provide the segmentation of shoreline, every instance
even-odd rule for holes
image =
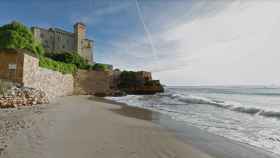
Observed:
[[[264,151],[220,136],[216,136],[207,132],[180,122],[174,120],[162,114],[148,110],[129,106],[109,100],[87,96],[70,96],[57,99],[56,102],[49,105],[24,108],[24,113],[13,111],[14,121],[16,122],[24,118],[23,123],[28,125],[25,127],[11,130],[19,130],[6,143],[6,147],[0,154],[1,158],[19,157],[26,158],[32,157],[49,158],[72,158],[81,157],[85,158],[94,156],[100,158],[117,157],[115,158],[134,157],[136,158],[145,157],[187,158],[241,158],[245,157],[260,158],[275,158],[271,154]],[[11,117],[9,113],[4,115],[8,115],[7,120]],[[2,110],[0,114],[3,115]]]
[[[95,157],[100,158],[106,158],[110,157],[119,158],[147,158],[156,158],[160,157],[165,158],[211,158],[210,156],[202,152],[190,145],[180,141],[169,131],[161,129],[158,125],[146,120],[142,120],[118,114],[117,112],[122,107],[116,104],[103,103],[91,100],[88,96],[70,96],[68,97],[59,98],[57,102],[50,105],[46,105],[48,108],[41,110],[39,115],[32,112],[24,116],[30,118],[33,123],[29,127],[20,129],[11,139],[6,142],[6,147],[0,155],[1,158],[19,157],[26,158],[32,157],[35,158],[78,158],[76,157],[89,158]],[[15,119],[22,119],[20,116]]]
[[[235,157],[241,158],[245,157],[264,158],[278,158],[279,155],[255,146],[234,140],[218,135],[213,134],[194,126],[190,125],[185,122],[172,119],[170,116],[154,111],[147,109],[136,107],[131,106],[124,103],[120,103],[112,100],[106,99],[100,99],[96,101],[99,101],[119,105],[123,107],[123,112],[119,112],[119,114],[129,117],[133,117],[139,119],[143,119],[137,115],[134,115],[130,112],[140,111],[148,113],[152,113],[149,115],[154,115],[154,117],[150,117],[150,119],[144,119],[150,121],[157,124],[161,126],[163,130],[167,130],[173,132],[179,140],[183,141],[216,158]],[[203,143],[207,142],[208,144]]]

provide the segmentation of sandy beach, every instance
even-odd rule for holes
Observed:
[[[44,109],[34,108],[28,112],[24,112],[24,110],[18,110],[27,115],[24,117],[19,115],[12,120],[23,119],[27,122],[31,122],[30,126],[17,129],[11,129],[10,131],[19,130],[14,134],[7,134],[11,138],[2,143],[5,144],[1,151],[1,157],[6,158],[18,157],[27,158],[75,158],[80,157],[87,158],[91,157],[105,158],[112,157],[116,158],[135,157],[145,157],[156,158],[160,157],[173,158],[185,157],[196,158],[208,158],[210,157],[189,145],[176,139],[173,134],[167,131],[163,130],[155,124],[148,121],[124,116],[117,114],[114,110],[120,109],[120,106],[99,102],[95,102],[84,97],[69,97],[61,98],[55,103]],[[15,114],[21,112],[10,112]]]
[[[160,116],[148,111],[110,103],[98,100],[91,99],[87,96],[72,96],[60,98],[50,105],[37,106],[29,108],[6,110],[1,110],[1,158],[75,158],[79,157],[84,158],[107,158],[111,157],[118,158],[197,158],[224,157],[236,157],[235,153],[229,153],[234,151],[242,157],[269,157],[268,155],[255,149],[216,136],[208,135],[193,128],[190,128],[185,131],[174,131],[171,127],[168,131],[155,121],[160,121]],[[216,148],[211,148],[212,145],[216,145]]]

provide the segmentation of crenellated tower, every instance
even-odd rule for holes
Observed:
[[[80,22],[79,22],[75,24],[74,27],[75,40],[76,50],[80,55],[82,55],[83,41],[85,38],[86,29],[86,25]]]
[[[92,50],[93,48],[93,41],[88,39],[86,39],[86,25],[83,23],[79,22],[74,25],[75,42],[75,46],[77,53],[83,57],[90,63],[94,63],[93,58]]]

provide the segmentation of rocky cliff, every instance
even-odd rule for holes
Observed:
[[[149,72],[140,71],[136,72],[130,71],[124,71],[119,74],[118,88],[121,90],[127,93],[128,94],[153,94],[157,93],[164,92],[164,89],[159,80],[153,80],[152,78],[152,74]]]

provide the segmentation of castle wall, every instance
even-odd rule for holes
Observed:
[[[92,53],[93,47],[93,42],[89,40],[83,40],[83,42],[82,53],[80,55],[86,59],[89,63],[93,64],[92,60],[93,61],[94,61],[93,56],[93,51]]]
[[[57,52],[55,53],[64,52],[76,52],[75,47],[75,43],[74,34],[61,31],[60,31],[56,29],[50,29],[48,30],[40,28],[32,28],[35,39],[41,42],[47,53],[48,52]]]
[[[42,43],[43,47],[44,47],[46,52],[52,52],[55,48],[53,47],[55,47],[54,43],[55,45],[54,36],[54,32],[50,32],[49,30],[39,28],[36,28],[32,29],[35,39]]]
[[[75,41],[74,34],[66,33],[68,32],[56,31],[57,30],[54,31],[55,37],[55,47],[54,52],[69,52],[71,53],[76,52],[75,47]]]
[[[41,42],[46,51],[46,52],[51,53],[67,52],[71,53],[76,52],[83,57],[88,61],[88,63],[92,64],[94,63],[93,56],[93,42],[90,40],[86,39],[86,27],[85,25],[81,23],[77,23],[74,27],[74,33],[65,31],[57,28],[53,28],[47,29],[36,27],[31,28],[32,31],[34,35],[35,39]]]
[[[105,72],[106,71],[95,71],[89,70],[91,71],[85,70],[78,70],[78,71],[74,76],[74,81],[75,79],[74,86],[74,94],[83,95],[93,94],[100,93],[109,94],[112,92],[113,80],[113,72],[109,71]]]

